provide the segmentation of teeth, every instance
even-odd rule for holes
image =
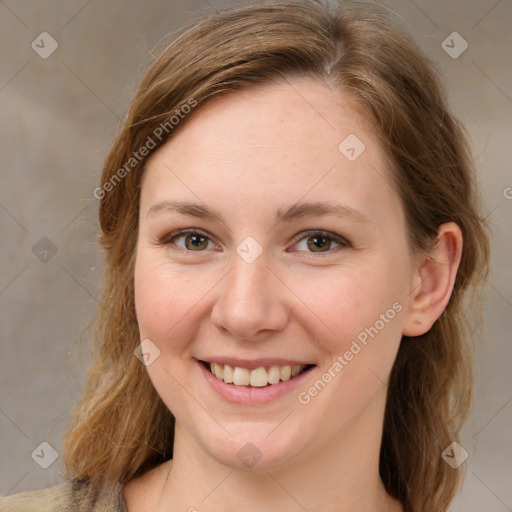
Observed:
[[[250,381],[249,373],[247,369],[238,367],[235,367],[233,371],[233,383],[238,386],[243,385],[249,385]],[[222,375],[216,375],[219,379],[223,380],[223,372],[218,372]]]
[[[250,376],[250,385],[254,387],[265,387],[268,383],[268,375],[266,370],[262,367],[251,370]]]
[[[291,366],[282,366],[284,367],[280,367],[280,378],[282,381],[286,381],[290,379],[291,377]]]
[[[232,367],[228,365],[224,365],[223,376],[223,378],[224,382],[228,383],[232,383],[234,382],[233,377],[234,372],[233,367]],[[220,378],[222,379],[222,375]]]
[[[280,381],[287,381],[299,374],[307,365],[279,366],[272,366],[268,368],[262,367],[250,370],[239,367],[234,367],[217,363],[210,363],[210,369],[211,373],[221,380],[228,384],[233,384],[239,386],[265,387],[269,384],[276,384]]]
[[[223,371],[219,364],[215,363],[214,364],[214,373],[218,378],[222,378],[223,374]]]
[[[275,384],[279,382],[281,373],[280,368],[279,366],[271,366],[268,372],[268,383],[273,384]]]

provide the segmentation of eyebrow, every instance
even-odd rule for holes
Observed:
[[[294,204],[277,210],[274,219],[274,223],[281,223],[292,222],[297,219],[306,216],[333,216],[345,219],[358,224],[374,224],[371,220],[361,212],[348,206],[334,203],[325,202],[304,202]],[[166,200],[154,204],[148,211],[147,218],[161,212],[172,213],[177,213],[206,219],[215,220],[225,225],[223,218],[219,213],[202,204],[185,201],[171,200]]]

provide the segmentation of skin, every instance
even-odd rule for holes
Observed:
[[[124,495],[130,512],[150,510],[251,511],[271,510],[339,512],[402,511],[402,505],[387,494],[379,477],[378,464],[387,382],[403,334],[414,337],[426,333],[444,310],[451,295],[462,248],[462,233],[455,223],[441,225],[435,258],[412,253],[407,246],[405,217],[398,194],[391,185],[382,150],[371,128],[343,95],[312,79],[235,92],[212,100],[191,115],[177,133],[150,158],[142,185],[135,279],[136,312],[142,339],[150,339],[162,352],[146,369],[158,393],[177,419],[173,459],[127,484]],[[196,360],[220,355],[245,358],[288,357],[317,364],[300,389],[265,405],[235,405],[218,396],[202,376]],[[397,302],[402,308],[308,404],[299,403],[297,393],[307,389],[328,370],[366,327],[373,326]],[[273,223],[274,212],[300,200],[338,203],[355,208],[369,219],[365,224],[331,216],[305,216],[288,223]],[[148,217],[149,208],[163,200],[186,200],[205,204],[221,214],[223,222],[162,211]],[[352,163],[337,148],[349,134],[356,134],[367,149]],[[196,228],[208,237],[196,249],[186,235],[162,245],[159,241],[179,229]],[[324,248],[311,248],[311,234],[303,232],[318,229],[338,234],[350,242],[349,247],[321,238]],[[246,237],[254,237],[264,252],[249,264],[235,250]],[[261,452],[261,460],[248,469],[236,454],[249,441]]]

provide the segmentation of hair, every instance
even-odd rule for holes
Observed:
[[[459,439],[459,431],[470,410],[472,387],[472,333],[462,300],[467,290],[474,289],[488,276],[489,244],[485,220],[480,214],[475,168],[465,128],[450,111],[437,68],[387,12],[368,2],[328,3],[321,0],[297,0],[243,5],[206,16],[181,29],[155,59],[143,77],[104,164],[99,215],[101,231],[99,240],[105,265],[103,290],[92,339],[96,357],[90,369],[82,398],[76,403],[62,446],[67,475],[99,487],[106,480],[124,483],[173,457],[175,419],[155,390],[144,366],[133,354],[140,341],[134,305],[134,274],[141,183],[147,159],[198,111],[194,111],[174,129],[170,129],[169,118],[185,111],[185,104],[201,105],[218,95],[295,78],[311,78],[341,92],[372,124],[390,164],[390,173],[406,214],[407,234],[411,250],[431,253],[441,224],[454,221],[463,233],[463,252],[451,297],[445,310],[426,334],[413,338],[403,336],[389,380],[379,466],[381,478],[389,494],[402,502],[405,512],[445,511],[456,494],[463,475],[446,464],[440,456],[446,447]],[[147,144],[150,137],[156,146],[134,160],[135,153]],[[165,137],[157,138],[165,125]]]

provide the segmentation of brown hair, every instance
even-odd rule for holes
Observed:
[[[392,175],[405,211],[411,250],[431,251],[440,225],[451,220],[460,226],[464,239],[463,253],[453,292],[446,310],[427,333],[417,338],[402,337],[398,355],[390,376],[380,458],[380,475],[388,492],[402,502],[406,512],[445,511],[457,491],[461,475],[442,460],[441,452],[456,439],[469,410],[471,393],[471,330],[462,305],[463,292],[487,278],[489,250],[485,221],[480,217],[473,161],[464,128],[449,111],[440,79],[432,63],[386,12],[369,3],[329,4],[316,0],[259,3],[230,9],[204,18],[183,29],[158,56],[141,81],[128,114],[104,164],[99,215],[101,230],[100,242],[106,265],[103,293],[93,336],[97,356],[90,369],[84,395],[75,407],[62,449],[69,476],[100,486],[104,480],[125,482],[172,457],[175,420],[156,392],[145,368],[133,354],[140,341],[134,309],[134,265],[136,250],[140,188],[145,163],[153,148],[138,162],[130,160],[162,124],[168,126],[157,147],[170,138],[184,123],[171,130],[169,119],[193,101],[200,105],[218,94],[295,77],[311,77],[343,92],[370,119],[391,164]]]

